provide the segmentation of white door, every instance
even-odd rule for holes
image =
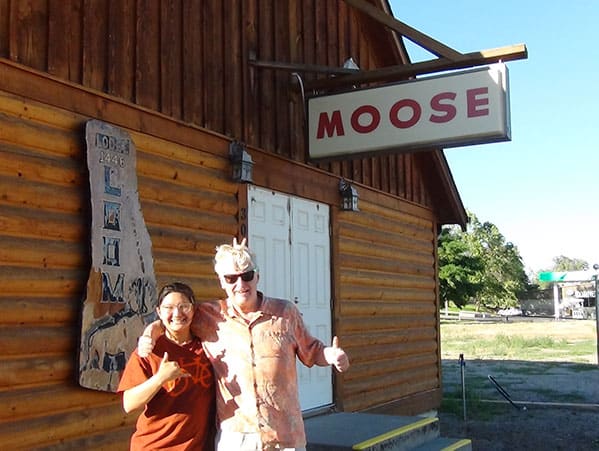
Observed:
[[[329,209],[328,205],[302,199],[251,186],[248,192],[248,205],[249,219],[248,226],[249,244],[256,254],[260,271],[259,289],[268,296],[288,299],[296,303],[302,313],[305,324],[311,333],[323,341],[326,345],[330,345],[331,339],[330,247],[329,224]],[[332,404],[332,371],[330,367],[315,367],[308,369],[298,361],[298,377],[301,407],[306,410]]]

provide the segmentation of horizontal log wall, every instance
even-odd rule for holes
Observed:
[[[351,56],[365,70],[400,64],[407,61],[393,36],[385,27],[349,6],[342,0],[204,0],[198,1],[152,0],[0,0],[0,56],[71,82],[109,94],[180,120],[200,126],[239,140],[272,153],[302,162],[307,162],[303,101],[296,79],[290,72],[252,66],[249,59],[339,67]],[[383,191],[431,207],[431,200],[422,186],[427,177],[418,170],[419,155],[405,154],[317,164],[320,168]],[[309,72],[300,72],[301,79],[308,81],[325,76]]]
[[[401,401],[427,393],[440,392],[439,352],[435,264],[435,245],[434,224],[430,216],[416,208],[400,211],[360,199],[360,212],[338,212],[335,219],[335,248],[334,252],[336,281],[335,300],[336,334],[343,337],[343,346],[350,356],[352,363],[351,370],[342,378],[340,390],[344,410],[371,410],[385,405],[393,399],[398,406],[392,413],[408,414],[438,407],[438,395],[421,402],[418,410],[408,402]]]
[[[76,360],[79,338],[79,315],[90,264],[90,222],[89,185],[85,155],[84,125],[87,117],[0,92],[0,255],[0,369],[0,442],[4,450],[61,445],[69,449],[125,449],[137,415],[124,415],[118,395],[82,389],[76,383]],[[184,281],[193,287],[199,299],[212,299],[221,295],[212,267],[214,247],[237,233],[237,185],[229,180],[229,161],[225,158],[129,129],[137,150],[137,174],[143,215],[152,240],[155,271],[159,286],[174,279]],[[195,131],[199,143],[203,134]]]
[[[229,181],[228,142],[226,138],[108,96],[0,60],[0,79],[6,91],[0,90],[0,308],[0,413],[0,442],[10,448],[125,449],[136,415],[124,416],[118,396],[81,389],[75,381],[80,306],[89,269],[89,194],[83,133],[85,121],[91,117],[112,122],[128,130],[138,150],[137,172],[143,213],[152,241],[158,284],[177,279],[191,283],[201,300],[221,296],[212,271],[213,247],[238,233],[238,186]],[[339,212],[338,178],[328,172],[252,148],[256,185],[331,204],[335,328],[354,363],[350,373],[337,377],[335,399],[345,411],[379,408],[394,401],[399,406],[389,413],[405,412],[409,405],[425,410],[439,406],[438,338],[435,330],[434,233],[435,216],[431,210],[358,184],[361,212]]]

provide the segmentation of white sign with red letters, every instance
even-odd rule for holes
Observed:
[[[311,159],[338,159],[383,152],[388,153],[410,152],[425,147],[452,147],[511,140],[507,67],[503,63],[490,66],[467,71],[418,79],[391,85],[310,98],[308,102],[308,134],[309,154]]]

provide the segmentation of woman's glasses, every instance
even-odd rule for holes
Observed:
[[[185,314],[192,312],[193,304],[189,303],[181,303],[183,304],[175,305],[161,305],[160,308],[164,311],[170,313],[177,309],[181,312]]]
[[[248,271],[241,274],[227,275],[223,275],[224,280],[229,284],[235,284],[240,276],[242,280],[242,281],[247,282],[254,280],[255,270],[250,270],[252,271]]]

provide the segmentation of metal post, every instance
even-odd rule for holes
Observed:
[[[553,284],[554,307],[554,317],[557,321],[560,317],[559,306],[559,288],[557,282]]]
[[[594,276],[595,288],[595,298],[596,310],[595,314],[596,322],[596,334],[597,352],[598,366],[599,364],[599,283],[598,285],[599,274],[595,274]]]
[[[467,420],[466,401],[466,396],[465,375],[465,362],[463,354],[459,354],[459,360],[461,372],[462,395],[463,401],[463,418],[465,422]]]

